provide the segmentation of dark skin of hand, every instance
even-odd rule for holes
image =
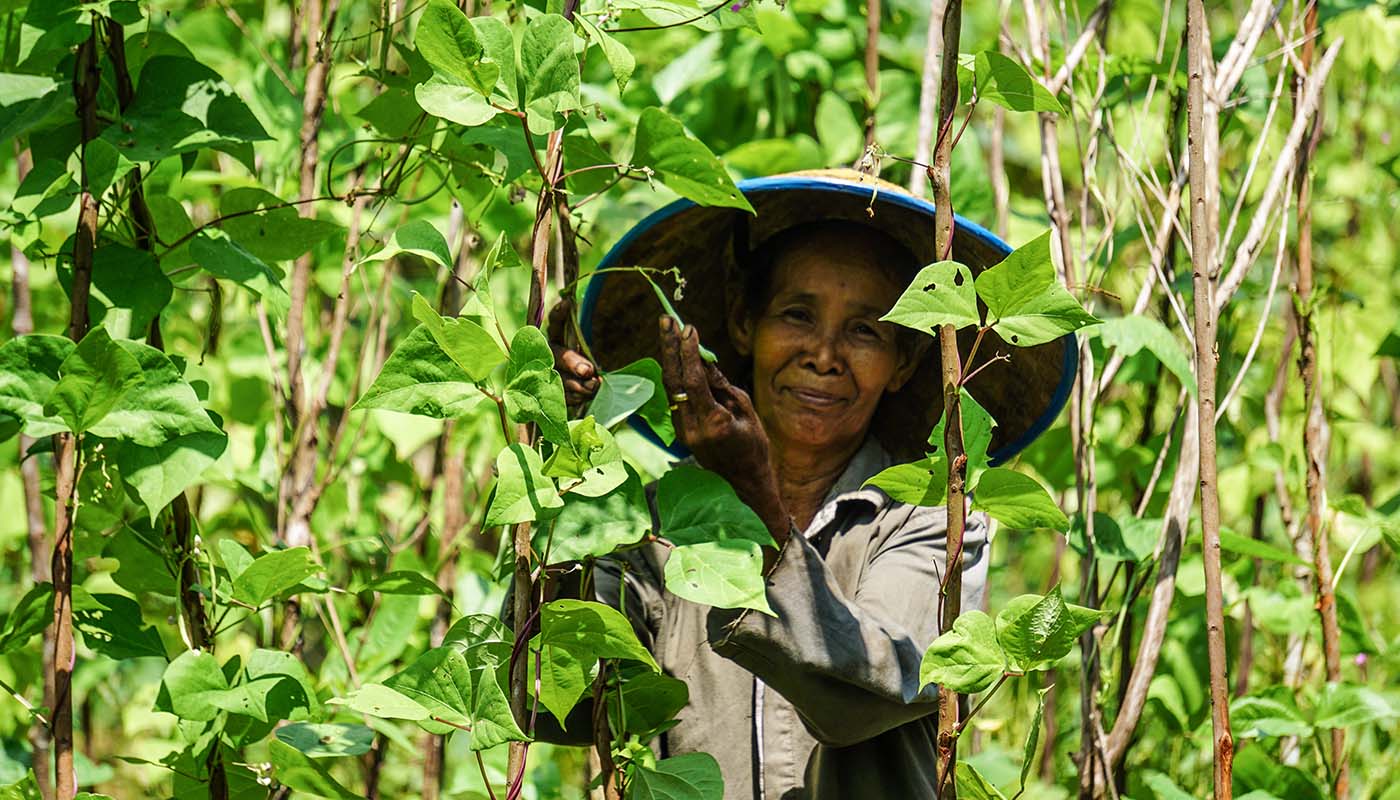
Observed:
[[[772,566],[778,551],[788,539],[792,521],[781,500],[777,479],[771,463],[769,441],[748,394],[730,383],[717,367],[700,357],[698,332],[693,326],[679,327],[671,317],[663,315],[659,319],[663,379],[669,398],[684,393],[688,399],[679,403],[672,401],[672,418],[679,440],[689,448],[699,465],[726,478],[742,501],[755,511],[773,536],[778,548],[765,548],[765,566]],[[580,406],[590,401],[600,387],[596,367],[581,354],[562,345],[571,308],[562,302],[550,313],[550,337],[569,406]]]

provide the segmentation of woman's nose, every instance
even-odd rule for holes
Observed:
[[[840,374],[844,368],[844,358],[840,345],[839,337],[834,332],[819,331],[808,341],[808,345],[804,354],[804,365],[819,374]]]

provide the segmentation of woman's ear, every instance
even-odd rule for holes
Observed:
[[[899,346],[899,360],[895,371],[886,387],[886,392],[893,393],[899,391],[912,377],[927,354],[933,342],[931,338],[924,336],[919,336],[906,346]]]
[[[752,356],[753,352],[752,342],[753,336],[753,320],[742,297],[736,297],[730,301],[727,316],[727,329],[731,342],[740,356],[747,358]]]

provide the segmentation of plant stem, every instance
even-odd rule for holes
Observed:
[[[1218,356],[1216,349],[1218,314],[1214,298],[1215,282],[1214,270],[1218,217],[1218,186],[1210,178],[1209,171],[1219,167],[1215,160],[1218,132],[1205,87],[1215,68],[1206,23],[1204,0],[1187,0],[1188,93],[1187,98],[1192,273],[1195,314],[1195,351],[1198,388],[1199,479],[1207,625],[1207,638],[1214,755],[1214,798],[1226,800],[1232,796],[1231,780],[1234,744],[1229,722],[1229,700],[1221,570],[1220,519],[1216,455],[1216,381]]]
[[[879,42],[881,19],[881,0],[866,0],[866,38],[864,56],[864,68],[866,80],[866,94],[864,98],[864,143],[863,154],[871,151],[875,144],[876,111],[879,101],[880,82],[879,77]]]
[[[955,326],[945,325],[939,331],[945,428],[944,454],[948,461],[946,567],[940,590],[940,631],[951,630],[961,611],[961,584],[963,539],[966,518],[965,495],[966,460],[962,435],[960,405],[962,370]],[[943,41],[941,76],[938,101],[939,131],[928,175],[933,188],[935,208],[935,251],[941,259],[951,257],[953,231],[953,208],[951,195],[950,170],[953,141],[947,134],[959,101],[956,67],[960,35],[962,9],[961,0],[947,0],[941,16]],[[956,753],[959,707],[959,694],[941,685],[938,691],[937,782],[939,797],[956,797]]]

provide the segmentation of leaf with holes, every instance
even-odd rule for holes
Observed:
[[[954,261],[940,261],[922,268],[891,310],[880,319],[932,335],[943,325],[952,325],[958,329],[979,325],[981,321],[973,279],[969,267]]]
[[[664,569],[665,588],[671,593],[693,602],[718,608],[751,608],[770,615],[775,615],[767,600],[761,547],[749,539],[725,539],[678,546],[672,549]]]
[[[1084,310],[1077,300],[1059,283],[1051,257],[1050,231],[1043,234],[1010,254],[1001,262],[983,272],[975,281],[976,294],[987,305],[990,326],[1008,343],[1021,347],[1027,347],[1047,342],[1099,321]]]

